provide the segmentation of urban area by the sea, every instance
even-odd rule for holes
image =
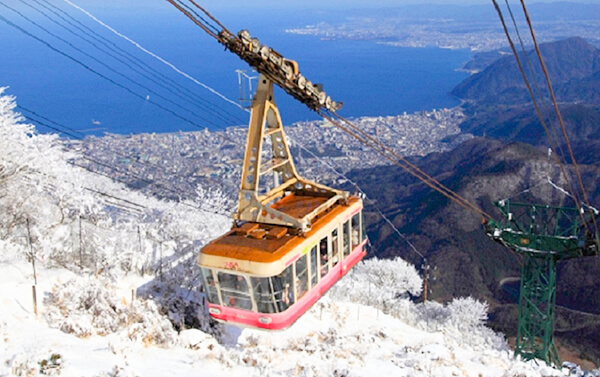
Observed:
[[[235,198],[239,188],[247,126],[228,127],[225,131],[208,131],[120,135],[108,134],[102,137],[91,136],[81,140],[73,140],[68,143],[85,157],[76,163],[88,165],[95,171],[101,171],[134,187],[142,189],[148,194],[163,197],[179,196],[184,199],[193,199],[198,188],[206,190],[218,188],[231,198]],[[353,169],[362,169],[390,163],[373,150],[365,146],[326,120],[300,122],[284,127],[299,173],[309,179],[339,184],[344,182],[344,174]],[[375,135],[384,144],[402,156],[422,156],[451,149],[472,136],[460,132],[459,124],[465,118],[459,107],[383,117],[366,117],[355,119],[355,124],[368,134]]]

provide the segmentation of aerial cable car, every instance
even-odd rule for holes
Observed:
[[[244,30],[237,37],[228,33],[224,39],[234,44],[237,53],[260,64],[258,84],[252,104],[237,211],[234,215],[235,223],[232,229],[202,248],[197,259],[206,293],[210,316],[218,321],[243,326],[274,330],[287,328],[311,307],[327,290],[365,256],[367,240],[362,215],[362,198],[301,178],[296,171],[279,112],[273,98],[273,83],[283,87],[291,95],[317,109],[324,107],[340,108],[341,104],[334,102],[299,74],[297,62],[285,59],[271,49],[261,45]]]

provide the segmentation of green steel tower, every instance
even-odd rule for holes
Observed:
[[[560,260],[597,255],[599,247],[597,235],[591,233],[584,224],[589,223],[590,216],[598,216],[597,212],[580,211],[575,208],[555,207],[551,206],[519,203],[511,203],[508,199],[494,203],[503,214],[505,219],[497,222],[492,220],[487,221],[484,226],[487,234],[494,240],[522,255],[523,261],[519,299],[519,314],[515,354],[526,360],[540,359],[549,364],[560,366],[560,362],[554,342],[554,332],[557,264]]]

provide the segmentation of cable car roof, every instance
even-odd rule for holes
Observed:
[[[290,233],[288,228],[264,224],[252,223],[246,223],[240,227],[236,227],[221,237],[211,242],[203,248],[198,258],[199,264],[204,267],[226,269],[237,269],[223,263],[225,259],[230,262],[256,262],[262,264],[274,263],[286,259],[287,254],[293,254],[292,258],[299,254],[297,247],[304,243],[310,243],[330,231],[330,223],[345,221],[336,218],[345,213],[349,217],[362,209],[362,200],[355,196],[350,196],[347,201],[347,205],[337,203],[328,211],[322,214],[314,223],[311,229],[303,236]],[[292,194],[287,196],[273,205],[282,211],[287,213],[310,212],[328,198],[311,196],[297,196]]]

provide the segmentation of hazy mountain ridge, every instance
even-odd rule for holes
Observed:
[[[572,102],[579,101],[589,103],[595,102],[596,95],[590,95],[598,91],[598,74],[600,70],[600,51],[596,48],[581,38],[576,37],[540,45],[541,54],[544,58],[551,80],[556,88],[557,99],[562,102]],[[458,85],[451,93],[456,96],[466,100],[475,101],[480,104],[503,105],[516,105],[530,102],[529,95],[527,91],[517,64],[512,54],[499,59],[477,74],[471,76]],[[525,72],[531,77],[530,70],[527,60],[531,61],[535,78],[541,87],[545,89],[541,68],[537,62],[537,56],[535,51],[531,50],[524,57],[523,53],[519,54]]]

